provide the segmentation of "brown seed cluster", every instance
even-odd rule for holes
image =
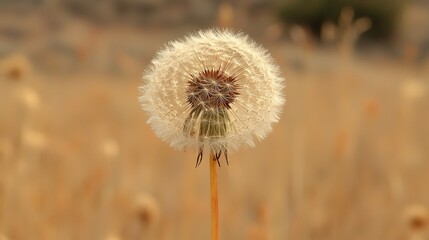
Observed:
[[[229,76],[221,70],[210,70],[206,69],[198,74],[197,76],[192,76],[192,79],[188,82],[188,86],[186,91],[188,103],[191,105],[193,111],[200,111],[210,109],[222,110],[231,108],[230,104],[234,101],[239,94],[237,82],[235,77]]]

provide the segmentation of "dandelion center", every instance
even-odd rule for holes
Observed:
[[[230,109],[231,105],[239,94],[236,79],[220,70],[204,70],[197,75],[192,77],[192,79],[188,82],[188,86],[186,91],[187,95],[187,102],[191,105],[192,111],[213,110],[211,111]]]
[[[228,75],[224,72],[220,70],[207,70],[207,69],[194,76],[189,82],[186,90],[187,100],[191,107],[191,111],[185,121],[183,129],[184,133],[189,136],[197,136],[203,142],[212,141],[223,137],[230,131],[230,119],[228,114],[228,110],[239,94],[236,78]],[[217,150],[215,158],[218,162],[222,149],[227,160],[227,151],[225,147]],[[197,167],[201,161],[203,152],[203,145],[200,145],[199,152],[197,159]]]

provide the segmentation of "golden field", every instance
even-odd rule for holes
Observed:
[[[98,25],[73,17],[45,19],[43,12],[28,11],[24,17],[12,13],[0,15],[0,240],[42,239],[125,240],[141,239],[171,240],[208,239],[210,230],[209,170],[206,158],[199,168],[194,168],[197,153],[176,151],[157,138],[146,123],[148,116],[141,110],[137,98],[141,75],[158,49],[165,43],[198,29],[192,26],[125,26],[118,24]],[[279,123],[274,125],[272,133],[254,148],[243,149],[229,156],[230,165],[223,164],[219,170],[220,238],[257,240],[304,239],[338,240],[429,239],[429,60],[418,58],[420,49],[417,44],[400,45],[400,54],[390,54],[378,47],[362,52],[354,45],[360,28],[350,21],[347,31],[335,35],[340,39],[328,44],[318,44],[300,27],[285,29],[274,24],[267,27],[239,26],[270,51],[280,66],[287,85],[285,92],[287,100]],[[229,9],[220,16],[221,24],[228,24]]]

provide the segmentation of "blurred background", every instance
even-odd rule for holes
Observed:
[[[140,108],[137,98],[141,75],[153,56],[165,43],[202,28],[221,26],[243,31],[269,50],[281,68],[287,84],[286,92],[287,100],[281,119],[267,139],[257,145],[230,155],[230,166],[223,164],[219,171],[220,203],[220,239],[278,240],[283,239],[417,240],[428,239],[429,205],[429,1],[425,0],[276,0],[205,1],[201,0],[0,0],[0,240],[42,239],[133,240],[208,239],[210,230],[209,169],[207,161],[195,170],[196,151],[177,152],[156,137],[146,122],[148,116]]]

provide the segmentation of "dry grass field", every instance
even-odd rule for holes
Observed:
[[[14,14],[0,14],[0,240],[44,239],[49,240],[153,240],[173,240],[208,239],[210,230],[209,171],[207,160],[195,169],[196,153],[176,151],[157,138],[146,123],[148,116],[141,109],[137,100],[141,74],[158,49],[166,42],[199,28],[193,27],[130,27],[119,25],[95,25],[79,19],[46,19],[30,12],[24,17]],[[220,239],[277,240],[283,239],[354,240],[429,240],[429,60],[416,58],[419,48],[412,45],[395,55],[375,47],[362,53],[356,49],[352,38],[324,47],[311,41],[301,27],[283,32],[273,26],[266,30],[247,28],[250,36],[268,48],[280,66],[287,85],[286,90],[287,101],[279,123],[274,126],[272,134],[254,148],[243,149],[230,155],[230,165],[223,164],[219,170],[220,212]],[[278,35],[293,37],[278,39]]]

